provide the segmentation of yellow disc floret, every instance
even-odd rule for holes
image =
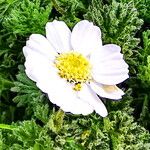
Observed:
[[[76,52],[70,51],[72,52],[63,53],[58,56],[55,61],[55,64],[59,71],[59,73],[60,77],[65,79],[69,82],[74,84],[74,90],[79,91],[81,88],[83,83],[88,82],[91,78],[91,66],[87,58],[82,55],[82,54]]]

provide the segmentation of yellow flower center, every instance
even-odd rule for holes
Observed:
[[[83,83],[88,82],[91,78],[91,66],[87,58],[86,58],[81,54],[76,52],[70,51],[72,52],[63,53],[58,56],[55,61],[55,64],[59,71],[58,74],[59,72],[60,77],[66,79],[66,80],[74,85],[73,89],[76,91],[77,91],[81,90],[82,86]]]

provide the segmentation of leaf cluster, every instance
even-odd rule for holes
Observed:
[[[10,14],[6,16],[3,20],[3,21],[2,25],[9,31],[16,35],[16,34],[22,36],[28,35],[32,33],[43,33],[44,29],[43,27],[45,26],[46,22],[48,22],[49,16],[52,10],[52,4],[50,3],[45,7],[41,7],[41,1],[39,0],[29,1],[31,0],[24,0],[19,6],[17,5],[14,6],[14,9],[11,10]]]
[[[48,122],[44,126],[40,126],[38,123],[33,120],[28,121],[24,121],[17,124],[14,124],[8,127],[8,126],[3,125],[3,130],[1,130],[1,140],[0,147],[5,150],[6,149],[17,150],[21,149],[45,150],[51,149],[56,150],[62,149],[67,150],[71,149],[76,150],[84,150],[88,149],[90,150],[94,149],[97,150],[102,149],[107,150],[111,149],[116,150],[126,149],[125,150],[131,149],[134,150],[141,149],[146,150],[150,148],[150,138],[149,134],[146,130],[135,123],[133,123],[133,117],[129,116],[126,112],[116,111],[112,112],[109,116],[109,118],[102,119],[98,116],[94,114],[86,117],[78,116],[65,115],[61,110],[57,111],[58,112],[53,111]],[[14,140],[12,140],[12,135],[13,137]]]

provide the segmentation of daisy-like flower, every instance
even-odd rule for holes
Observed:
[[[68,112],[75,114],[79,114],[88,115],[94,111],[103,117],[107,116],[107,109],[98,96],[116,100],[121,99],[124,92],[115,85],[122,82],[128,78],[128,66],[124,60],[121,53],[121,49],[118,45],[112,44],[102,45],[101,36],[101,32],[99,28],[92,23],[86,20],[81,21],[77,23],[71,32],[67,25],[62,21],[58,21],[54,20],[53,22],[48,22],[46,25],[46,37],[39,34],[32,34],[26,44],[23,48],[23,52],[26,59],[25,66],[27,75],[31,80],[35,81],[38,88],[45,93],[47,93],[49,98],[52,103],[60,107],[63,111]]]

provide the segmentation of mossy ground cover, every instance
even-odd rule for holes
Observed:
[[[0,0],[0,150],[149,150],[150,148],[150,59],[150,0],[21,0]],[[93,22],[101,28],[104,44],[113,43],[120,45],[126,61],[130,67],[130,79],[119,85],[126,93],[121,101],[112,101],[104,99],[103,100],[109,112],[108,117],[104,118],[94,113],[88,116],[74,115],[62,112],[58,107],[53,105],[48,99],[46,94],[42,93],[30,79],[26,75],[24,71],[24,57],[22,51],[24,45],[30,34],[34,33],[45,34],[45,24],[55,19],[62,20],[72,29],[75,24],[81,20],[86,19]]]

